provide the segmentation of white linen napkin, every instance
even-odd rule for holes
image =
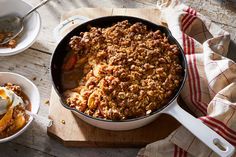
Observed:
[[[195,115],[207,125],[214,130],[234,146],[236,146],[236,68],[236,64],[231,60],[226,57],[230,40],[230,36],[229,33],[223,30],[208,19],[193,9],[181,3],[177,0],[172,0],[165,3],[157,4],[161,11],[161,15],[163,19],[167,24],[173,35],[178,41],[184,50],[188,64],[188,77],[185,85],[181,93],[181,97]],[[164,140],[159,141],[149,144],[138,152],[138,157],[190,157],[194,156],[201,157],[213,157],[218,156],[185,128],[181,126]]]

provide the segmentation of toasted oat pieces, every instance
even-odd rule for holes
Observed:
[[[183,73],[179,58],[179,51],[177,45],[170,44],[167,37],[158,30],[154,31],[148,30],[144,24],[140,23],[131,24],[127,21],[121,21],[110,27],[104,28],[91,27],[88,32],[83,32],[78,35],[71,38],[69,45],[71,51],[70,55],[66,58],[63,67],[64,71],[63,77],[77,78],[78,82],[77,87],[65,90],[64,95],[68,105],[78,110],[94,117],[115,120],[120,120],[140,117],[151,113],[166,104],[179,86],[183,78],[181,73]],[[77,69],[83,70],[80,78],[72,75],[64,75]]]

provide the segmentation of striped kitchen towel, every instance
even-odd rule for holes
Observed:
[[[181,95],[185,103],[200,120],[218,133],[236,147],[236,68],[236,64],[231,60],[226,57],[230,40],[230,35],[205,17],[191,8],[175,0],[171,0],[161,4],[160,8],[162,17],[166,22],[174,37],[178,40],[184,51],[188,62],[188,77]],[[181,126],[164,140],[158,141],[150,144],[139,151],[138,156],[141,157],[184,157],[188,156],[207,157],[213,157],[218,156],[213,152],[186,129]]]

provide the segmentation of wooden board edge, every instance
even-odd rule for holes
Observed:
[[[141,143],[140,142],[135,144],[128,143],[124,143],[120,142],[121,143],[116,143],[104,142],[98,141],[100,142],[90,141],[80,141],[80,143],[77,142],[79,141],[64,141],[59,137],[47,130],[47,135],[53,139],[57,140],[58,141],[66,147],[71,148],[76,147],[74,148],[78,147],[89,148],[117,148],[115,147],[124,148],[141,148],[145,146],[150,143],[145,142]]]

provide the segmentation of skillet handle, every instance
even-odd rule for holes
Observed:
[[[53,32],[53,36],[56,41],[59,42],[63,37],[77,26],[91,19],[88,18],[83,16],[81,16],[76,15],[71,17],[70,17],[62,22],[54,28]]]
[[[162,112],[168,114],[175,118],[177,120],[186,128],[199,139],[211,149],[220,156],[223,157],[228,157],[232,156],[235,150],[234,146],[233,146],[227,141],[226,140],[211,129],[208,127],[198,119],[197,119],[181,108],[178,104],[176,100]]]

